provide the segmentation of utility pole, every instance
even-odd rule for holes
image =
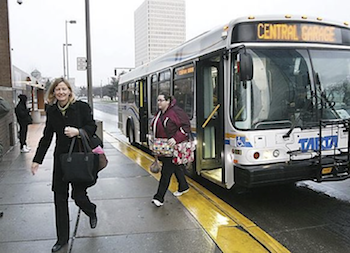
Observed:
[[[88,98],[88,102],[91,108],[92,112],[94,111],[93,108],[92,89],[92,81],[91,62],[91,49],[90,30],[90,15],[89,0],[85,0],[86,22],[86,46],[87,54],[86,52],[87,60],[87,78]]]
[[[72,24],[76,24],[76,20],[71,20],[67,21],[66,19],[65,23],[65,27],[66,39],[66,62],[67,60],[66,65],[67,66],[66,73],[67,79],[69,79],[69,64],[68,47],[68,32],[67,25],[68,23]]]
[[[63,77],[66,78],[66,72],[65,57],[65,45],[63,42],[63,68],[64,72],[63,73]]]
[[[102,85],[102,81],[101,79],[100,88],[100,98],[102,99],[103,98]]]

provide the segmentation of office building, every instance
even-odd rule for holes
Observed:
[[[184,42],[186,38],[186,15],[185,0],[145,0],[134,13],[135,52],[135,65],[136,67],[146,63],[152,60],[168,51]]]

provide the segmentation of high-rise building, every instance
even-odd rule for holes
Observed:
[[[145,0],[134,13],[135,53],[135,65],[136,67],[146,63],[163,54],[173,48],[184,42],[186,38],[186,15],[185,0]]]

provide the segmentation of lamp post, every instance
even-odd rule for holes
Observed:
[[[65,23],[65,27],[66,39],[66,45],[70,45],[68,43],[68,32],[67,25],[68,23],[72,24],[76,24],[76,21],[74,20],[69,20],[67,21],[66,19]],[[67,75],[66,76],[68,80],[69,78],[69,63],[68,50],[68,46],[66,46],[66,60],[67,72],[66,70]]]
[[[102,87],[102,81],[101,79],[100,88],[100,98],[101,100],[103,96]]]
[[[87,78],[88,98],[88,102],[91,108],[92,112],[94,111],[93,108],[92,89],[92,80],[91,61],[91,49],[90,30],[90,11],[89,0],[85,0],[85,9],[86,29],[86,47],[87,53],[86,51],[87,63]]]
[[[64,44],[63,42],[63,68],[64,72],[63,73],[63,77],[66,78],[66,65],[65,52],[66,54],[65,50],[65,46],[67,45],[68,46],[72,46],[72,44]]]

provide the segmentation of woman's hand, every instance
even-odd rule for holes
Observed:
[[[166,142],[171,146],[175,146],[176,142],[177,141],[173,138],[171,138]]]
[[[79,135],[79,131],[78,129],[74,127],[71,127],[67,126],[69,127],[65,127],[64,132],[65,135],[71,138],[75,136]]]
[[[39,166],[39,163],[33,162],[31,166],[31,171],[34,176],[38,170]]]

